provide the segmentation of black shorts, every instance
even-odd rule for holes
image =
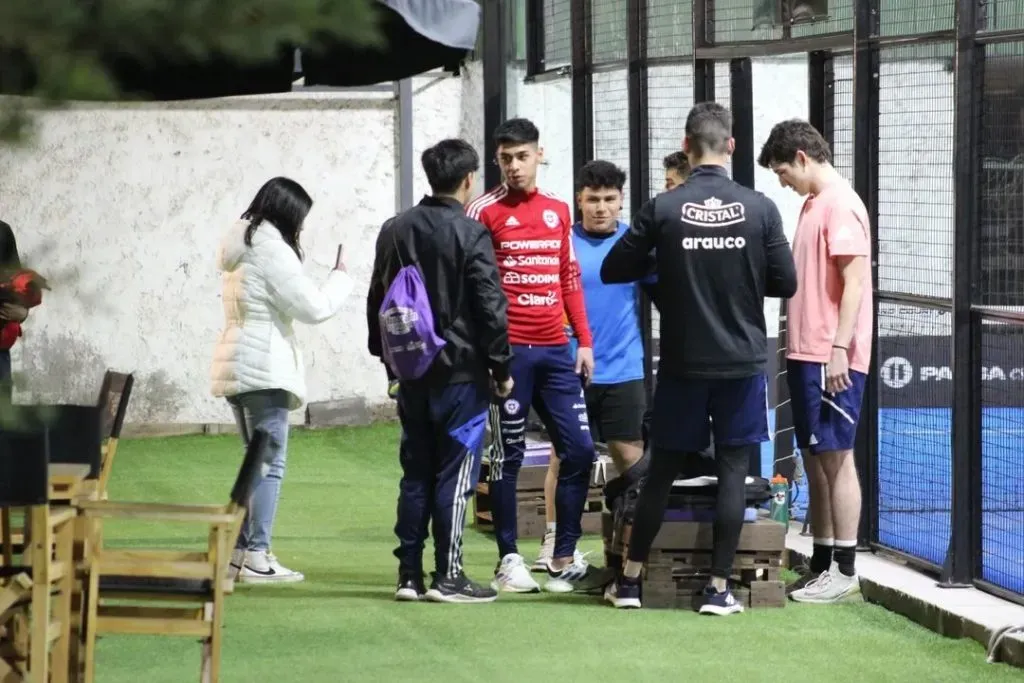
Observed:
[[[612,441],[643,441],[643,418],[646,407],[646,391],[643,379],[614,384],[593,384],[585,389],[585,400],[593,440],[605,443]]]

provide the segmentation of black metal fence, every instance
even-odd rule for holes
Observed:
[[[508,114],[509,64],[524,60],[526,79],[535,84],[567,79],[571,84],[572,169],[595,157],[615,161],[629,172],[625,216],[662,188],[662,156],[679,149],[686,113],[695,101],[718,100],[733,109],[737,145],[731,168],[734,180],[775,198],[792,231],[800,201],[778,188],[772,175],[755,167],[756,155],[772,124],[784,118],[799,117],[812,121],[832,144],[837,169],[851,181],[867,205],[874,226],[875,352],[857,452],[865,500],[861,531],[863,545],[900,554],[925,571],[935,571],[943,586],[972,585],[1024,602],[1024,1],[1008,0],[495,0],[485,3],[485,125],[489,130]],[[798,479],[801,471],[786,424],[784,387],[778,385],[774,468]],[[656,373],[659,330],[656,312],[647,312],[650,375]],[[784,306],[778,330],[779,359],[785,356]],[[496,167],[488,165],[488,183],[498,182]]]

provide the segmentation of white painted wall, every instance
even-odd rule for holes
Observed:
[[[395,212],[396,142],[395,107],[386,94],[297,93],[281,95],[166,104],[89,105],[40,115],[38,142],[27,150],[0,149],[0,215],[15,228],[24,260],[57,282],[42,307],[34,311],[12,356],[25,385],[20,400],[92,402],[106,367],[137,373],[128,422],[187,423],[232,422],[224,402],[210,396],[208,376],[212,347],[222,322],[219,281],[214,259],[221,232],[239,215],[262,183],[274,175],[287,175],[302,183],[315,200],[303,237],[309,274],[324,279],[332,265],[337,243],[343,242],[357,289],[336,318],[316,327],[298,326],[306,357],[310,401],[360,396],[372,403],[385,402],[385,377],[380,365],[366,354],[365,289],[372,265],[374,241],[380,224]],[[482,150],[482,69],[473,64],[462,77],[425,76],[414,79],[415,199],[428,190],[417,159],[424,147],[444,137],[463,136]]]
[[[539,83],[524,83],[525,68],[511,67],[508,71],[506,96],[508,117],[525,117],[534,122],[540,130],[540,143],[544,150],[545,161],[539,172],[538,183],[540,187],[556,195],[572,207],[574,183],[573,174],[573,142],[572,127],[573,113],[570,78],[560,78]]]

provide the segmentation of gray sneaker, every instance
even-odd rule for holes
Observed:
[[[836,570],[831,570],[821,574],[817,579],[809,583],[803,588],[793,592],[789,597],[794,601],[806,603],[825,604],[834,603],[860,592],[859,579],[857,575],[849,577]]]
[[[818,574],[808,571],[807,573],[803,574],[794,582],[786,586],[786,594],[790,595],[795,592],[803,589],[810,584],[817,581],[821,578],[822,574]]]

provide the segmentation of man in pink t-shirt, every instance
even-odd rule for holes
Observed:
[[[869,219],[863,201],[831,164],[831,148],[819,132],[804,120],[787,120],[774,126],[760,153],[759,164],[777,173],[781,184],[806,197],[792,245],[798,278],[798,290],[787,306],[787,373],[797,445],[804,454],[809,479],[811,527],[814,538],[811,572],[789,595],[800,602],[831,603],[860,590],[854,560],[861,507],[861,492],[853,451],[871,352],[873,323],[870,269],[871,248]]]

